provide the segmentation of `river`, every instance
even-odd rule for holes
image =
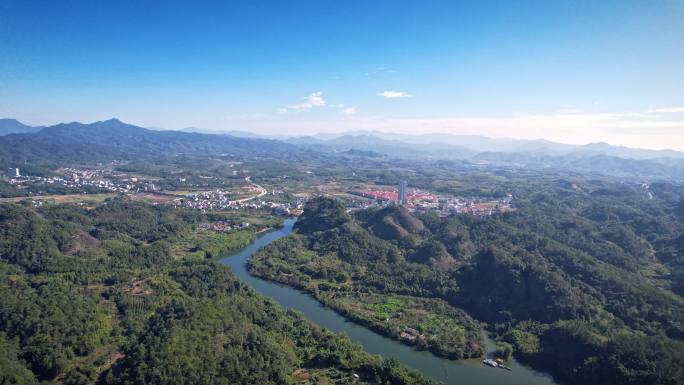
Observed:
[[[260,248],[275,240],[291,233],[296,219],[286,219],[283,228],[264,234],[247,247],[221,260],[222,264],[229,266],[238,277],[255,288],[257,292],[273,298],[284,307],[295,309],[301,312],[311,321],[329,330],[348,335],[351,340],[362,345],[366,351],[388,358],[394,357],[409,367],[416,369],[433,378],[446,384],[463,385],[549,385],[555,384],[549,376],[535,371],[519,363],[514,359],[509,362],[512,371],[489,367],[482,364],[480,360],[452,361],[437,357],[428,352],[418,351],[409,346],[388,338],[348,321],[336,312],[323,306],[316,300],[307,294],[291,288],[264,280],[250,275],[246,268],[246,263],[249,257]],[[493,351],[494,342],[487,338],[486,345],[488,351]]]

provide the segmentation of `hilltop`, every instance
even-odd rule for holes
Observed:
[[[0,119],[0,136],[16,133],[30,133],[39,131],[43,127],[35,127],[24,124],[15,119]]]

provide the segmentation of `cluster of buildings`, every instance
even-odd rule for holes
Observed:
[[[136,185],[105,178],[103,175],[104,171],[100,170],[81,170],[66,168],[63,176],[46,177],[34,176],[21,176],[19,169],[12,169],[12,171],[9,183],[14,184],[27,184],[34,183],[38,184],[55,185],[76,188],[92,187],[115,192],[123,193],[128,192],[134,189]]]
[[[66,168],[64,170],[65,179],[75,183],[83,183],[98,186],[117,192],[152,192],[159,191],[159,187],[154,182],[147,180],[141,180],[136,177],[122,177],[113,173],[110,170]]]
[[[235,223],[228,221],[216,221],[218,222],[207,223],[203,223],[198,226],[199,228],[216,232],[229,232],[234,230],[238,230],[248,228],[251,224],[248,222]]]
[[[453,197],[436,194],[409,187],[406,181],[402,180],[394,187],[357,189],[349,192],[352,196],[351,210],[395,204],[403,206],[412,211],[432,211],[443,217],[454,213],[480,216],[488,216],[500,212],[510,211],[512,198],[510,194],[503,198]],[[182,197],[165,194],[156,194],[162,201],[175,207],[186,207],[203,211],[252,209],[257,210],[270,210],[277,215],[289,216],[301,214],[307,197],[295,194],[294,198],[283,198],[284,194],[283,190],[273,190],[270,194],[262,187],[253,183],[247,176],[246,180],[251,183],[245,192],[250,195],[241,198],[236,196],[235,190],[219,189],[189,193]],[[148,192],[157,193],[161,189],[151,180],[140,180],[135,177],[113,174],[111,170],[93,169],[63,168],[63,177],[38,177],[22,176],[19,168],[10,168],[5,172],[13,184],[36,183],[59,185],[70,187],[90,187],[120,193],[141,193]],[[235,225],[217,223],[215,231],[230,231]]]
[[[91,186],[100,188],[115,192],[123,193],[132,191],[143,188],[139,184],[136,178],[116,180],[110,171],[98,169],[88,169],[64,168],[64,178],[54,178],[57,182],[65,185],[74,187]]]
[[[188,193],[185,197],[174,199],[174,205],[183,207],[187,207],[200,210],[230,209],[235,206],[237,201],[232,199],[234,193],[227,190],[215,189],[217,190]]]
[[[402,205],[410,210],[432,211],[444,216],[455,213],[479,216],[488,216],[493,214],[512,210],[511,203],[512,195],[508,195],[502,198],[464,197],[450,197],[408,188],[406,181],[401,181],[396,188],[365,189],[350,191],[350,193],[368,199],[354,201],[353,208],[357,209],[394,204]]]
[[[109,170],[95,169],[86,169],[70,168],[68,167],[63,169],[63,176],[55,176],[45,177],[21,175],[19,168],[10,168],[6,173],[10,178],[8,183],[15,184],[36,184],[57,185],[74,188],[96,188],[118,193],[141,192],[152,192],[159,191],[159,187],[151,181],[145,180],[140,180],[135,177],[121,177],[121,175],[116,175]]]
[[[305,200],[301,198],[295,198],[287,202],[280,202],[269,200],[263,197],[267,194],[259,194],[248,198],[238,199],[234,199],[234,194],[226,190],[217,189],[212,191],[206,191],[188,194],[184,197],[175,199],[170,202],[175,207],[185,207],[204,211],[221,210],[240,210],[244,209],[265,210],[271,210],[274,214],[288,216],[301,214]]]
[[[438,210],[438,214],[443,215],[447,215],[451,213],[455,213],[478,216],[489,216],[501,212],[512,211],[511,200],[513,196],[509,195],[501,199],[484,198],[458,198],[450,200],[447,200],[441,204]]]
[[[405,205],[409,206],[424,203],[438,203],[441,197],[437,195],[416,189],[409,190],[408,186],[406,181],[401,181],[396,189],[392,188],[370,189],[349,191],[350,193],[384,203],[395,203],[399,205]]]

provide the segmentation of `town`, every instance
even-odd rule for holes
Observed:
[[[242,184],[228,188],[201,189],[189,191],[163,190],[156,179],[137,174],[132,175],[103,168],[81,168],[65,167],[57,170],[58,175],[45,177],[22,175],[19,168],[11,168],[6,171],[9,184],[26,187],[31,186],[38,191],[29,193],[36,205],[42,205],[44,198],[40,186],[59,186],[71,189],[75,193],[83,194],[85,199],[89,194],[108,193],[129,195],[135,199],[146,200],[153,204],[163,204],[175,207],[183,207],[204,211],[265,210],[277,215],[288,216],[299,216],[307,200],[319,195],[332,194],[343,200],[351,211],[373,207],[382,207],[394,204],[404,206],[410,211],[433,212],[440,216],[459,214],[478,216],[488,216],[501,212],[511,211],[513,195],[509,194],[500,198],[451,196],[409,187],[407,181],[402,180],[395,186],[377,186],[349,189],[331,189],[314,192],[306,191],[288,191],[274,186],[270,190],[253,182],[250,176],[245,177]],[[178,182],[186,182],[183,177]]]
[[[424,191],[417,189],[410,189],[406,181],[401,181],[397,187],[387,187],[379,189],[362,189],[350,190],[348,194],[365,199],[356,199],[355,209],[362,209],[375,206],[384,206],[390,204],[396,204],[404,206],[410,211],[429,211],[434,212],[441,216],[447,216],[454,213],[478,216],[489,216],[499,212],[512,211],[511,201],[513,197],[510,193],[499,199],[480,197],[452,197]]]

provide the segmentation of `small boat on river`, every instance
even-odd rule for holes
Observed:
[[[481,362],[484,364],[495,368],[499,368],[511,371],[512,369],[509,367],[503,364],[503,361],[499,363],[499,360],[487,359],[485,359]]]
[[[499,365],[495,360],[489,359],[485,359],[481,362],[484,364],[493,367],[499,367]]]

